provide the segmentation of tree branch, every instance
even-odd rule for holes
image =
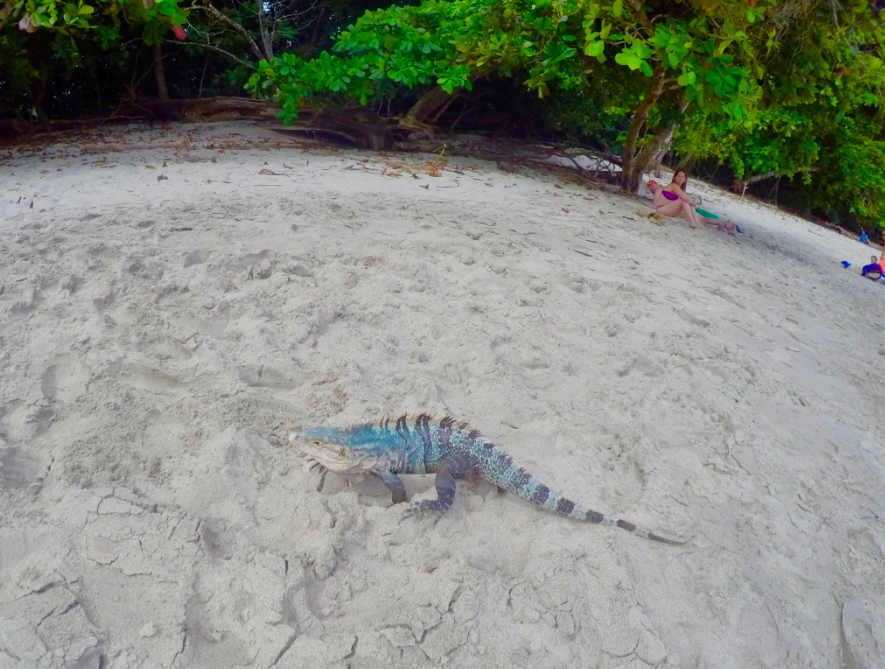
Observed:
[[[789,171],[784,171],[772,170],[765,173],[752,176],[742,180],[738,178],[734,180],[733,188],[734,192],[741,191],[741,197],[743,197],[748,187],[754,184],[767,179],[775,177],[780,178],[784,176],[791,178],[797,174],[802,172],[811,173],[820,171],[820,167],[815,166]]]
[[[248,68],[253,71],[258,70],[255,66],[248,62],[243,60],[224,50],[207,43],[190,42],[190,44],[211,50],[219,53]],[[183,45],[179,42],[170,40],[165,40],[166,43],[173,44],[180,46]]]
[[[632,12],[641,25],[647,32],[649,36],[653,35],[655,31],[653,26],[647,15],[642,7],[641,0],[628,0],[628,4],[631,6]]]
[[[0,8],[0,31],[2,31],[12,14],[16,4],[16,0],[6,0],[6,1],[2,8]]]
[[[242,36],[251,50],[259,60],[270,59],[261,50],[246,29],[241,25],[221,12],[210,4],[207,0],[203,0],[203,5],[194,5],[193,9],[202,9],[207,12],[210,16],[227,25]]]

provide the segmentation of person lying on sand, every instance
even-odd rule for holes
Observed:
[[[885,273],[885,251],[884,249],[881,258],[877,259],[876,256],[871,256],[871,262],[863,267],[861,275],[872,279],[877,280],[882,277],[883,273]]]
[[[684,189],[687,179],[685,171],[679,170],[674,174],[672,182],[666,186],[662,186],[655,181],[651,180],[646,184],[654,194],[653,205],[660,216],[675,217],[681,215],[686,215],[692,228],[702,227],[706,225],[714,225],[719,229],[733,235],[737,232],[742,232],[737,225],[729,221],[713,216],[702,215],[696,208],[700,201],[685,193]]]
[[[874,281],[879,281],[885,274],[885,250],[884,248],[881,256],[878,260],[875,256],[871,256],[870,263],[861,268],[861,276],[868,278]],[[847,269],[851,267],[852,263],[843,260],[841,263],[843,267]],[[856,268],[851,271],[857,272]]]

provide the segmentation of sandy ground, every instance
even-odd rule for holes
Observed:
[[[275,149],[265,130],[190,126],[191,147],[88,154],[68,142],[8,154],[0,170],[0,667],[154,668],[159,667],[594,667],[861,668],[885,665],[885,288],[843,270],[837,261],[865,262],[867,247],[758,204],[693,184],[708,209],[729,213],[747,230],[736,238],[672,221],[657,227],[637,211],[637,201],[568,183],[551,173],[508,174],[481,160],[451,159],[430,177],[432,156],[380,155],[296,145]],[[561,519],[483,484],[462,483],[453,510],[436,525],[429,519],[404,521],[379,482],[348,487],[332,476],[318,493],[318,478],[283,443],[293,426],[346,422],[406,411],[449,413],[471,422],[554,489],[593,507],[689,540],[683,548],[657,544],[625,532]],[[107,137],[146,146],[177,134],[173,129]],[[409,477],[410,496],[433,497],[432,477]],[[257,148],[219,151],[235,132]]]

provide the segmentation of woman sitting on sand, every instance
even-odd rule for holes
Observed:
[[[687,185],[687,176],[684,170],[678,170],[674,173],[673,180],[666,186],[662,187],[654,181],[649,181],[648,186],[654,194],[653,205],[657,213],[662,216],[673,217],[683,215],[687,217],[692,228],[699,228],[705,225],[715,225],[719,229],[734,235],[738,227],[732,222],[700,215],[695,209],[700,201],[684,192]]]

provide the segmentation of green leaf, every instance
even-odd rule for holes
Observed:
[[[178,10],[175,0],[162,0],[156,4],[156,8],[159,13],[165,16],[171,16],[175,14]]]
[[[623,10],[623,0],[615,0],[612,7],[612,14],[617,18],[621,17]]]
[[[605,44],[601,41],[596,41],[590,43],[585,46],[584,53],[589,57],[595,58],[596,57],[603,53]]]

